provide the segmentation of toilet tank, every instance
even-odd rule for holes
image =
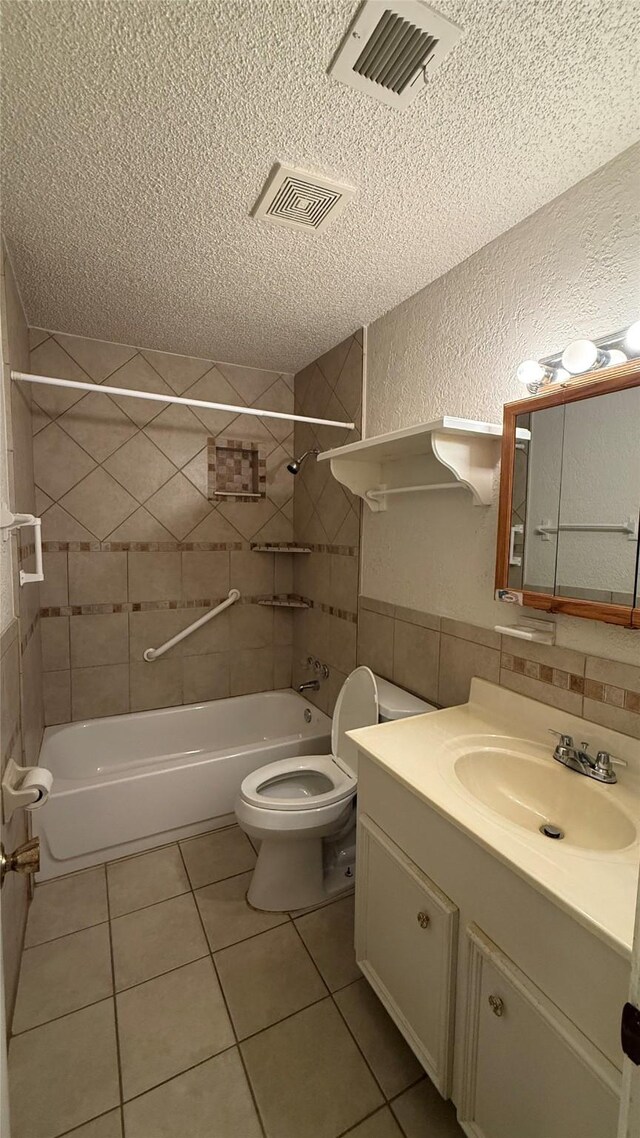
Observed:
[[[379,721],[384,722],[396,720],[437,710],[435,706],[409,693],[392,683],[376,675],[375,676],[378,694]]]

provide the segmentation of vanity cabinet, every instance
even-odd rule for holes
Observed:
[[[616,1072],[578,1030],[476,926],[467,929],[469,973],[462,1066],[462,1090],[458,1116],[467,1133],[477,1138],[605,1138],[616,1134],[619,1105]]]
[[[457,942],[457,908],[445,895],[383,832],[370,818],[362,817],[359,826],[356,955],[360,967],[443,1096],[449,1097],[451,1090],[454,973]]]
[[[470,1138],[612,1138],[616,1137],[622,1055],[619,1042],[619,1016],[628,990],[629,962],[361,752],[359,758],[358,873],[356,883],[356,956],[360,967],[443,1097],[453,1098],[461,1127]]]

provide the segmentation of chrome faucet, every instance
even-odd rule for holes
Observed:
[[[595,758],[588,752],[589,742],[582,741],[579,748],[574,744],[573,737],[549,728],[549,733],[555,735],[559,741],[553,753],[553,758],[572,770],[603,783],[612,784],[617,783],[617,777],[612,765],[627,766],[626,761],[615,758],[605,751],[599,751]]]
[[[317,691],[320,689],[320,681],[317,679],[308,681],[298,684],[296,689],[299,693],[303,693],[303,692],[308,690]]]

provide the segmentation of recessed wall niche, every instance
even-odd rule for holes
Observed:
[[[225,438],[209,438],[207,451],[208,457],[208,496],[210,500],[253,501],[266,497],[266,460],[255,443],[241,440]]]

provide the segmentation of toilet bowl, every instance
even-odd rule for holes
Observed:
[[[269,764],[251,773],[243,780],[235,806],[238,823],[248,836],[260,842],[258,857],[247,896],[249,902],[254,908],[271,911],[284,911],[312,906],[353,886],[354,873],[355,801],[357,786],[357,746],[346,736],[348,731],[377,723],[379,718],[388,719],[434,710],[431,706],[375,676],[368,667],[360,666],[348,676],[337,698],[332,725],[332,754],[325,756],[296,756]]]

